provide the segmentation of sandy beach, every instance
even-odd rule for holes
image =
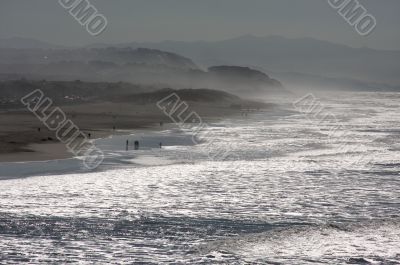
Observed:
[[[83,132],[91,135],[91,139],[105,138],[113,134],[119,134],[124,133],[128,130],[142,129],[157,130],[170,126],[171,120],[154,104],[137,105],[128,103],[101,102],[69,106],[61,106],[61,108],[66,114],[79,128]],[[42,161],[67,158],[72,157],[72,155],[63,144],[58,141],[54,134],[31,113],[29,111],[19,110],[0,113],[0,162]],[[240,115],[241,111],[230,108],[228,106],[191,102],[190,107],[200,115],[204,121],[209,121],[233,115]]]

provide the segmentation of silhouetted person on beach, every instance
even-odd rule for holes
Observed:
[[[162,147],[162,142],[160,142],[159,144],[160,150]]]
[[[126,151],[130,150],[129,149],[129,140],[126,140]]]
[[[134,144],[134,148],[135,150],[139,150],[139,141],[135,141]]]

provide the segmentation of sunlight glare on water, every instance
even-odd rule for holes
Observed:
[[[248,117],[231,118],[209,126],[213,131],[205,142],[198,145],[189,145],[186,137],[174,136],[174,142],[163,149],[149,148],[131,157],[111,147],[110,140],[99,144],[108,147],[106,163],[98,172],[37,176],[20,179],[0,180],[0,263],[5,260],[16,263],[27,262],[31,264],[72,262],[115,263],[152,262],[241,264],[245,263],[298,264],[343,264],[400,264],[400,238],[399,145],[400,123],[398,114],[400,94],[364,93],[341,99],[322,99],[330,112],[335,114],[343,125],[342,130],[352,137],[329,136],[329,127],[305,118],[302,114],[294,112],[272,114],[267,111],[253,114]],[[228,146],[233,158],[210,160],[208,153]],[[364,163],[352,164],[356,156],[342,151],[343,143],[362,154]]]

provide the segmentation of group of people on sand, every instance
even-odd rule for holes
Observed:
[[[134,150],[139,150],[139,141],[135,140],[137,141],[134,141]],[[129,149],[129,140],[126,140],[126,151],[130,150]],[[162,146],[162,142],[159,142],[159,147],[161,150]]]
[[[139,141],[134,141],[134,150],[139,150]],[[126,151],[130,150],[129,149],[129,140],[126,140]],[[92,135],[91,133],[87,133],[87,136],[90,140]],[[41,128],[39,126],[37,129],[38,132],[41,132]],[[160,150],[162,147],[162,142],[160,142],[159,144]],[[116,126],[113,126],[113,131],[115,131],[116,130]],[[160,126],[163,126],[163,122],[160,122]]]

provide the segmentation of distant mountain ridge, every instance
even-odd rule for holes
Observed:
[[[233,66],[220,66],[212,67],[207,71],[201,69],[190,59],[171,52],[167,52],[156,49],[140,48],[133,49],[129,47],[125,48],[108,47],[103,48],[57,49],[0,49],[0,77],[4,76],[4,80],[11,80],[17,74],[25,78],[37,80],[44,79],[51,81],[70,81],[79,80],[87,82],[117,82],[121,81],[147,85],[155,85],[160,87],[187,88],[204,88],[217,89],[247,96],[254,93],[281,92],[285,89],[278,81],[270,78],[264,73],[247,67]]]
[[[216,65],[235,65],[248,66],[255,69],[263,69],[270,73],[276,72],[287,73],[295,72],[306,75],[316,75],[330,79],[350,79],[359,80],[366,83],[380,83],[395,87],[400,86],[400,51],[390,51],[365,48],[355,48],[340,44],[309,38],[291,39],[279,36],[271,36],[261,37],[250,35],[246,35],[236,38],[219,41],[195,41],[191,42],[179,41],[145,42],[131,42],[111,45],[115,47],[125,47],[138,48],[143,47],[176,53],[193,60],[201,67],[206,68]],[[98,43],[86,46],[89,48],[101,48],[108,47],[108,44]],[[2,43],[0,39],[0,47],[4,47]],[[53,48],[57,48],[54,44]]]
[[[163,65],[168,67],[172,67],[186,69],[198,69],[195,63],[189,59],[174,53],[153,49],[141,48],[133,49],[129,47],[127,48],[119,48],[109,47],[107,48],[67,49],[0,49],[0,63],[5,64],[45,64],[63,62],[81,62],[102,61],[120,65],[129,64]]]
[[[214,65],[239,65],[250,66],[254,68],[260,67],[275,72],[297,72],[335,78],[349,78],[362,80],[368,82],[380,82],[395,85],[400,85],[400,51],[386,51],[367,48],[355,48],[340,44],[309,38],[290,39],[279,36],[258,37],[250,35],[227,40],[210,42],[201,41],[195,42],[169,41],[157,42],[134,42],[121,44],[122,46],[155,48],[178,53],[191,58],[202,66],[208,67]],[[101,43],[95,46],[101,47]]]

